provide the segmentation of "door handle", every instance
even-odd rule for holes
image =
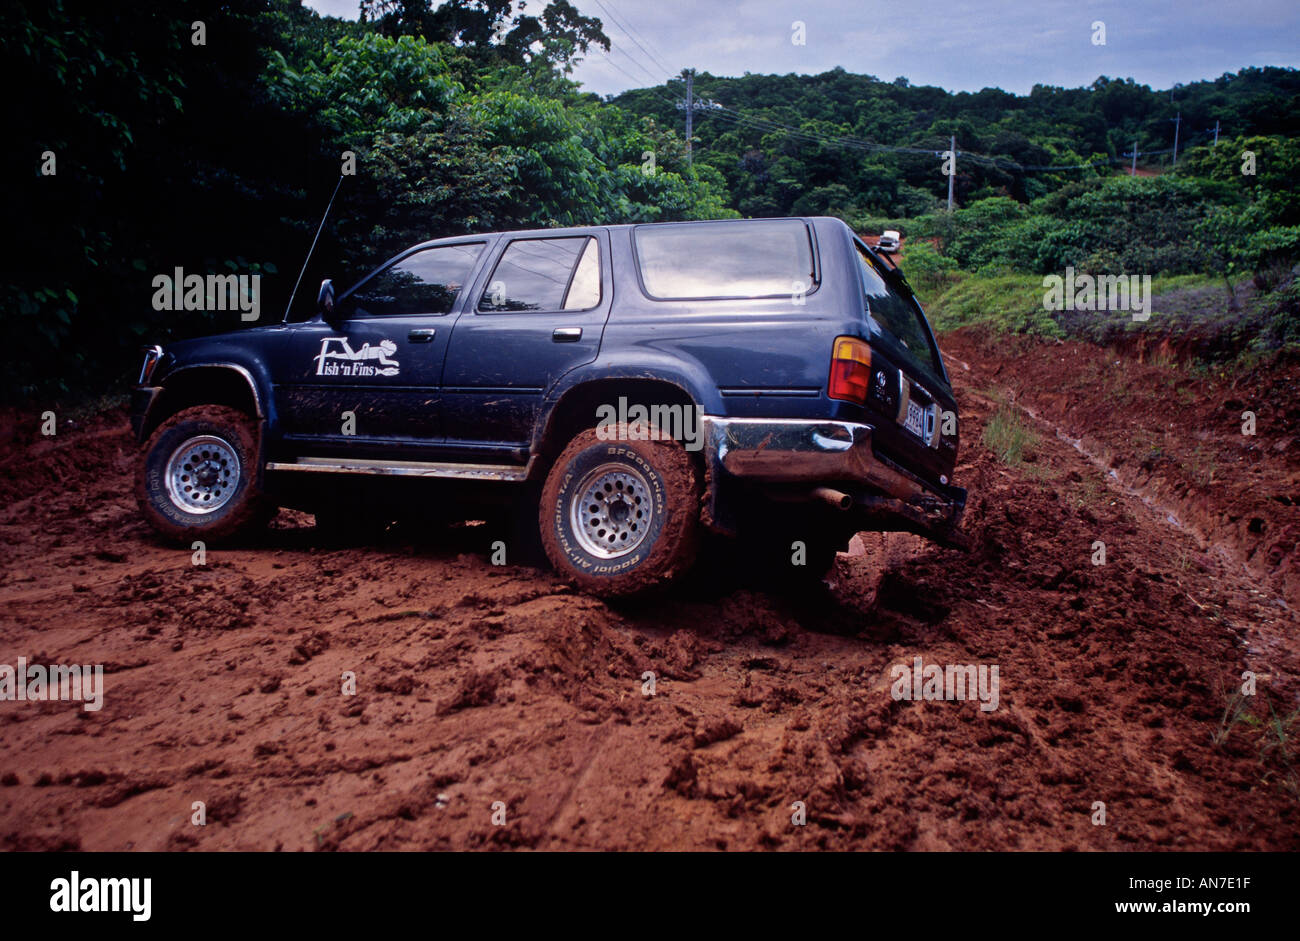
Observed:
[[[558,343],[571,342],[576,342],[580,340],[582,336],[582,328],[578,327],[566,327],[562,328],[556,328],[553,332],[552,337],[553,341]]]
[[[437,331],[433,328],[422,328],[409,331],[408,336],[408,341],[414,343],[426,343],[431,342],[434,338]]]

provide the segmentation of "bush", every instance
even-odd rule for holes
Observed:
[[[955,260],[939,253],[928,240],[912,239],[905,242],[902,250],[900,264],[909,281],[917,291],[928,295],[938,293],[955,283],[958,277],[958,266]]]
[[[914,221],[903,218],[892,218],[866,214],[848,216],[846,221],[855,232],[861,235],[878,235],[887,230],[897,230],[905,239],[909,234],[909,228]]]
[[[911,220],[908,235],[938,238],[943,253],[953,259],[961,269],[989,274],[1024,271],[1046,274],[1063,272],[1067,266],[1097,274],[1181,274],[1205,270],[1212,266],[1196,237],[1198,226],[1216,206],[1241,206],[1246,194],[1218,181],[1167,176],[1156,178],[1113,177],[1094,184],[1075,183],[1027,206],[1005,196],[983,199],[949,213],[935,213]]]
[[[1242,250],[1242,256],[1246,265],[1252,270],[1256,287],[1263,291],[1272,291],[1287,279],[1300,255],[1300,226],[1274,227],[1253,233],[1247,240]]]

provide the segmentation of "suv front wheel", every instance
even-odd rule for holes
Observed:
[[[265,524],[276,509],[262,492],[260,435],[256,421],[238,410],[220,406],[198,406],[182,410],[161,424],[145,443],[136,479],[136,496],[147,521],[164,536],[180,541],[197,538],[215,541],[232,538]]]
[[[586,591],[605,596],[633,594],[663,583],[687,570],[694,559],[699,528],[700,480],[696,467],[680,442],[665,436],[659,440],[634,440],[645,433],[632,434],[629,425],[618,425],[602,438],[594,428],[581,432],[570,442],[553,465],[545,481],[540,502],[539,520],[543,546],[554,567]]]

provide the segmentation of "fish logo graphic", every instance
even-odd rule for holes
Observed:
[[[356,350],[352,349],[346,337],[328,337],[322,340],[320,353],[312,359],[317,364],[316,375],[373,376],[395,376],[399,374],[400,364],[394,357],[398,346],[390,339],[381,340],[376,347],[367,342]]]

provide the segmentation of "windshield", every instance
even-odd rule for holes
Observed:
[[[941,383],[943,374],[930,341],[929,330],[917,305],[908,297],[893,288],[860,241],[855,240],[866,305],[874,321],[908,352],[931,377]]]

